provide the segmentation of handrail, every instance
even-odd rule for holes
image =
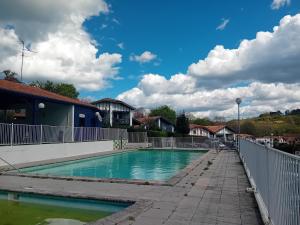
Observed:
[[[242,161],[248,177],[253,188],[255,196],[263,218],[264,218],[267,223],[275,225],[296,225],[300,224],[300,216],[299,212],[300,206],[300,157],[250,141],[241,139],[240,157]]]
[[[0,156],[0,160],[2,160],[2,161],[16,170],[20,173],[22,172],[17,168],[1,157]]]

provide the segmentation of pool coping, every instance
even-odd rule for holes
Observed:
[[[75,193],[63,192],[53,192],[44,190],[32,189],[25,189],[11,188],[7,189],[0,188],[0,191],[12,192],[32,194],[36,194],[40,195],[60,197],[69,198],[77,198],[91,200],[108,201],[118,203],[124,203],[133,204],[123,209],[110,215],[91,222],[86,223],[86,225],[98,225],[110,223],[117,224],[121,222],[133,219],[140,214],[145,210],[152,206],[153,202],[149,200],[118,197],[113,197],[94,195],[89,194],[89,195]]]
[[[169,186],[173,186],[182,180],[186,176],[195,168],[203,162],[208,156],[211,149],[203,149],[199,150],[195,149],[167,148],[163,148],[164,150],[169,151],[177,150],[188,151],[207,151],[200,157],[192,161],[186,166],[182,169],[178,171],[179,172],[165,181],[150,180],[136,179],[131,179],[109,178],[97,178],[87,177],[73,176],[75,177],[69,176],[61,176],[49,175],[31,174],[21,173],[14,171],[8,171],[0,172],[0,174],[14,176],[35,178],[44,179],[52,179],[61,180],[76,181],[93,182],[116,183],[120,183],[142,185],[148,185]],[[103,152],[96,154],[82,155],[75,158],[71,157],[55,160],[56,159],[51,160],[53,163],[43,161],[37,162],[33,165],[26,164],[26,166],[19,168],[24,168],[28,167],[37,166],[75,160],[86,159],[98,156],[102,156],[121,153],[124,152],[129,152],[139,150],[137,149],[124,149],[126,150],[111,151]],[[158,150],[161,148],[150,148],[149,149]]]

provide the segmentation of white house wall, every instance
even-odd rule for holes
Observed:
[[[1,157],[11,164],[20,164],[36,162],[70,157],[87,155],[92,154],[109,151],[113,151],[113,141],[100,141],[96,142],[90,142],[74,143],[54,144],[32,145],[8,146],[0,146],[0,157]],[[8,166],[4,162],[0,160],[0,166]]]

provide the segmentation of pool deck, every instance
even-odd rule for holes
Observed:
[[[250,186],[239,157],[235,151],[222,151],[218,154],[213,151],[209,151],[203,161],[192,170],[179,182],[173,186],[143,185],[116,183],[94,182],[88,182],[72,180],[64,180],[46,179],[5,175],[0,175],[0,188],[8,190],[26,191],[50,194],[79,196],[84,197],[92,197],[108,199],[119,199],[136,201],[138,203],[130,208],[105,219],[92,223],[99,225],[114,225],[118,224],[127,225],[197,225],[254,225],[263,224],[253,194],[245,192],[246,188]]]

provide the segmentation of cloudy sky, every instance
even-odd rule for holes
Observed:
[[[243,0],[239,1],[233,0],[224,1],[216,0],[161,0],[74,0],[70,1],[64,0],[1,0],[0,5],[0,70],[10,69],[19,73],[21,61],[21,47],[20,40],[24,40],[27,48],[34,52],[26,52],[23,77],[25,81],[38,80],[49,80],[72,83],[80,90],[81,96],[96,99],[107,97],[117,98],[139,107],[152,108],[166,103],[178,111],[184,110],[199,116],[224,116],[228,119],[235,117],[236,107],[233,100],[238,97],[243,98],[242,109],[243,117],[254,116],[266,111],[285,110],[300,107],[300,0]]]

